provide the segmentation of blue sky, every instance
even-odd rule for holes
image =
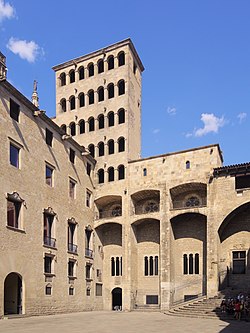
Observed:
[[[64,0],[0,0],[0,51],[7,56],[8,80],[27,97],[31,97],[34,78],[38,81],[38,89],[41,109],[45,109],[48,116],[55,116],[55,78],[51,67],[68,60],[88,53],[129,37],[132,39],[145,67],[142,90],[142,157],[177,151],[215,143],[219,143],[223,153],[225,165],[250,162],[250,125],[250,0],[128,0],[124,1],[110,0],[106,1]]]

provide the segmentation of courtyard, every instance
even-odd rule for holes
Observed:
[[[89,312],[65,314],[46,316],[23,318],[8,319],[0,320],[0,333],[42,333],[46,332],[61,333],[82,333],[86,332],[91,333],[145,333],[149,332],[168,333],[180,333],[178,332],[193,333],[199,332],[206,333],[229,333],[233,332],[250,333],[250,322],[241,322],[231,321],[227,322],[215,319],[206,319],[177,317],[169,316],[162,313],[154,312],[103,312]]]

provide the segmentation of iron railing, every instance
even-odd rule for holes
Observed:
[[[44,236],[44,245],[49,246],[53,248],[57,247],[56,246],[56,239],[48,236]]]
[[[93,258],[93,250],[89,249],[90,248],[85,248],[85,256],[91,258]]]
[[[70,243],[68,243],[68,251],[73,253],[77,253],[78,248],[77,245]]]

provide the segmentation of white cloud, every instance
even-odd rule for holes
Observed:
[[[158,134],[160,131],[160,129],[155,129],[151,132],[154,134]]]
[[[247,114],[243,112],[241,114],[240,112],[237,116],[237,117],[239,120],[240,125],[247,116]]]
[[[20,40],[15,38],[11,37],[8,42],[7,46],[14,54],[18,54],[21,58],[26,60],[29,62],[35,62],[36,59],[39,54],[43,54],[43,49],[41,48],[33,41]]]
[[[175,115],[177,111],[178,110],[174,107],[168,107],[167,109],[167,113],[170,115]]]
[[[9,3],[5,3],[4,0],[0,0],[0,22],[4,20],[5,19],[9,19],[13,17],[14,17],[15,14],[14,7],[12,7]]]
[[[205,113],[201,115],[201,120],[204,124],[204,127],[196,130],[194,130],[194,136],[199,137],[200,137],[212,132],[217,133],[220,127],[222,127],[226,124],[225,123],[224,117],[219,118],[217,117],[212,113],[210,114]]]

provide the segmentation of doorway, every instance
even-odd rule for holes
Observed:
[[[5,315],[16,314],[22,314],[22,278],[19,274],[15,273],[11,273],[5,278],[4,287],[4,313]]]
[[[112,290],[112,309],[117,311],[121,311],[122,309],[122,289],[117,287]]]

